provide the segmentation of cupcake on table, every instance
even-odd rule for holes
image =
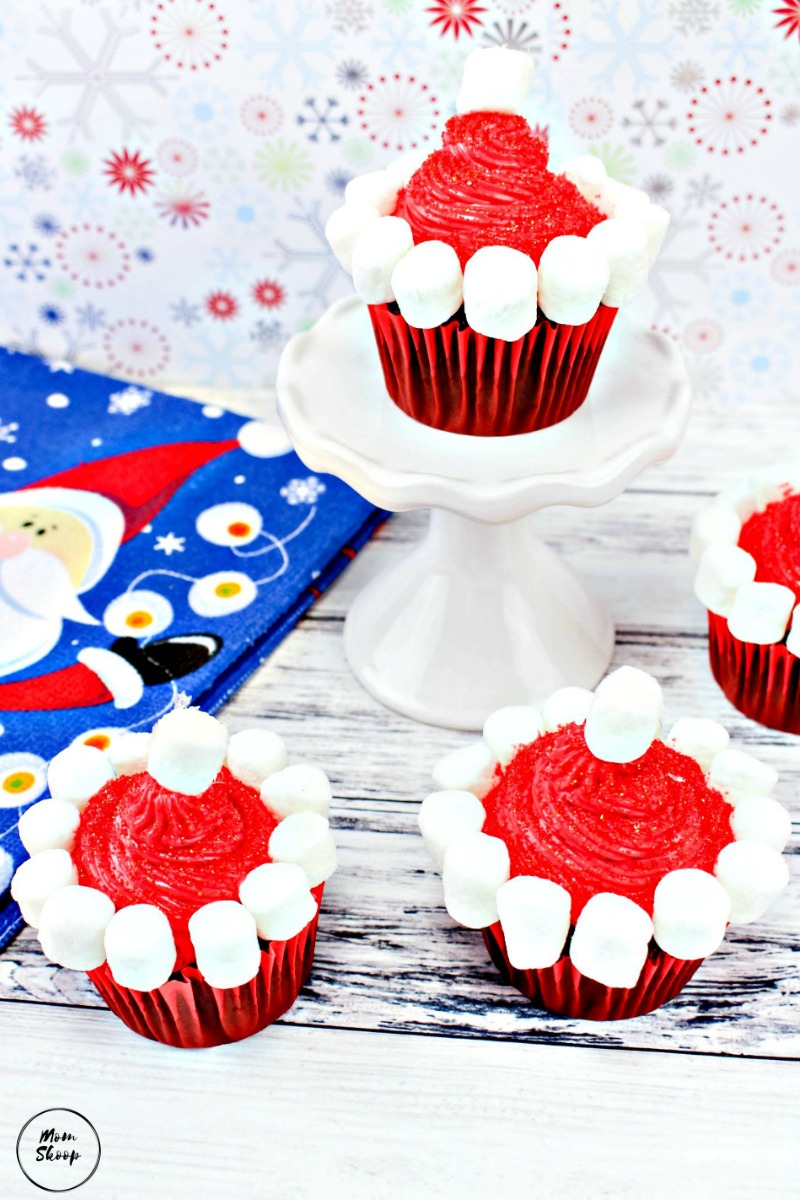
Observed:
[[[268,731],[248,730],[230,736],[221,722],[198,709],[182,708],[162,717],[151,734],[131,733],[116,740],[106,753],[89,746],[70,747],[52,759],[47,776],[51,797],[34,805],[20,819],[19,834],[31,857],[16,872],[10,890],[50,959],[66,968],[85,970],[110,1008],[136,1033],[176,1046],[203,1047],[239,1040],[264,1028],[291,1007],[311,968],[323,885],[336,867],[336,851],[326,816],[332,796],[328,780],[319,768],[305,764],[290,765],[283,739]]]
[[[728,699],[745,715],[765,725],[785,732],[800,733],[800,527],[800,460],[755,470],[717,496],[714,502],[698,514],[692,530],[691,553],[697,567],[695,594],[708,611],[709,651],[712,672]]]
[[[540,1006],[559,1014],[601,1020],[629,1018],[651,1011],[675,997],[724,936],[727,925],[756,921],[789,882],[782,852],[790,834],[790,814],[770,796],[778,777],[773,768],[730,746],[727,731],[714,720],[681,717],[662,740],[662,694],[656,679],[639,670],[624,666],[604,679],[594,693],[578,688],[560,689],[538,710],[524,706],[501,709],[487,719],[481,741],[450,754],[434,770],[435,791],[422,804],[418,821],[429,851],[442,870],[445,906],[454,921],[482,932],[489,952],[505,979]]]
[[[643,288],[666,232],[670,217],[642,191],[609,179],[599,158],[589,155],[568,159],[557,173],[549,170],[547,141],[522,116],[534,64],[528,54],[502,47],[475,51],[467,58],[455,116],[444,127],[441,147],[427,156],[411,152],[382,169],[350,180],[344,205],[332,214],[325,229],[329,242],[369,310],[388,392],[396,404],[410,416],[437,429],[483,436],[509,435],[542,429],[565,419],[583,403],[618,308],[634,299]]]

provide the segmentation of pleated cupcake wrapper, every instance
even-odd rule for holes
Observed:
[[[564,420],[584,402],[617,310],[601,305],[591,320],[580,326],[558,325],[541,316],[531,332],[513,343],[486,337],[465,325],[462,314],[433,329],[420,330],[409,326],[400,313],[388,305],[377,305],[369,309],[387,389],[394,402],[411,417],[427,425],[450,432],[483,436],[512,435],[542,429]]]
[[[730,633],[726,618],[709,612],[709,654],[712,673],[730,702],[746,716],[768,727],[785,732],[800,734],[800,660],[789,652],[785,644],[758,645],[741,641]]]
[[[319,911],[318,907],[317,914],[301,933],[286,941],[263,943],[259,973],[248,984],[228,989],[215,988],[207,983],[195,966],[185,967],[161,987],[148,993],[122,987],[115,982],[107,963],[87,974],[108,1006],[133,1032],[165,1044],[182,1048],[204,1048],[242,1040],[264,1029],[290,1009],[312,968]],[[313,889],[319,901],[321,889]]]
[[[502,927],[499,922],[482,931],[487,948],[493,961],[507,981],[536,1005],[563,1016],[600,1021],[629,1019],[653,1011],[677,996],[702,963],[702,959],[689,961],[676,959],[652,944],[636,986],[628,989],[607,987],[580,974],[566,954],[553,967],[537,970],[520,970],[513,967],[508,959]]]

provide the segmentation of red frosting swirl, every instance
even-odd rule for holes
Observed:
[[[739,538],[739,546],[752,555],[756,562],[756,581],[782,584],[793,590],[796,601],[800,601],[800,495],[791,495],[767,505],[763,512],[752,514],[742,527]]]
[[[117,908],[140,903],[154,904],[167,915],[180,949],[188,943],[188,920],[198,907],[215,900],[238,899],[238,887],[251,869],[269,861],[268,843],[278,820],[265,806],[256,790],[238,781],[224,767],[209,788],[198,797],[167,791],[145,773],[114,779],[92,798],[83,813],[72,854],[81,884],[98,888],[112,899]]]
[[[731,807],[718,792],[708,787],[698,763],[657,740],[635,763],[609,764],[594,758],[587,749],[581,725],[572,724],[544,735],[518,752],[495,787],[483,800],[487,815],[483,832],[502,838],[509,849],[512,875],[529,874],[560,883],[571,895],[573,924],[589,898],[602,891],[625,895],[651,914],[655,886],[668,871],[693,867],[712,872],[720,850],[734,839],[730,825]]]
[[[605,217],[586,201],[570,181],[547,170],[548,147],[521,116],[491,112],[477,112],[451,118],[445,125],[442,148],[433,152],[413,175],[406,189],[400,193],[394,213],[409,222],[415,242],[442,240],[455,248],[462,266],[481,246],[502,244],[524,252],[538,264],[545,246],[555,237],[568,234],[584,236]]]

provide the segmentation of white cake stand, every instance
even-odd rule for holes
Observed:
[[[531,532],[529,514],[552,505],[598,506],[617,496],[645,467],[670,457],[682,438],[689,412],[690,388],[680,353],[668,339],[617,319],[586,403],[566,421],[540,432],[499,438],[479,438],[436,431],[409,418],[396,407],[386,392],[367,310],[356,297],[336,302],[311,331],[292,338],[281,360],[277,384],[279,411],[298,455],[311,470],[336,474],[376,505],[392,511],[432,508],[429,531],[419,546],[368,584],[353,604],[345,626],[345,653],[358,680],[383,704],[416,720],[457,729],[480,729],[487,714],[502,705],[538,701],[567,683],[593,688],[608,667],[613,647],[613,622],[570,567]]]

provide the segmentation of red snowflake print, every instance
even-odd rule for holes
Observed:
[[[772,253],[783,237],[785,229],[785,220],[777,205],[766,197],[747,194],[734,196],[728,201],[721,203],[711,215],[708,228],[709,240],[713,248],[730,261],[745,262],[755,260]]]
[[[240,109],[240,116],[243,126],[250,132],[259,136],[270,136],[274,134],[281,128],[284,119],[282,106],[272,97],[265,95],[254,95],[244,101]]]
[[[770,273],[773,279],[779,286],[788,287],[795,287],[800,286],[800,249],[792,248],[783,251],[772,260],[770,267]]]
[[[252,294],[256,304],[266,308],[277,308],[285,301],[285,290],[282,285],[272,279],[264,279],[253,285]]]
[[[104,174],[108,177],[109,185],[117,187],[120,194],[127,192],[131,195],[145,192],[154,182],[154,173],[150,160],[144,159],[138,150],[131,154],[126,147],[121,153],[113,152],[109,159],[104,160]]]
[[[610,130],[613,120],[613,109],[607,101],[599,97],[591,96],[577,101],[569,111],[569,124],[578,137],[585,139],[592,139],[601,137]]]
[[[164,172],[176,177],[184,177],[194,172],[199,162],[197,153],[190,143],[178,138],[170,138],[162,142],[159,146],[156,153],[158,164]]]
[[[786,38],[796,35],[800,38],[800,0],[789,0],[789,2],[772,10],[774,15],[781,18],[776,24],[777,29],[783,29]]]
[[[103,348],[110,366],[115,373],[125,377],[142,379],[154,376],[165,367],[170,357],[170,346],[167,338],[158,327],[143,319],[126,318],[117,321],[107,328],[103,336]]]
[[[428,85],[420,82],[413,76],[403,76],[396,73],[389,76],[383,75],[360,96],[357,112],[361,129],[367,133],[372,141],[397,152],[416,148],[423,142],[427,142],[437,127],[440,111],[436,97],[430,91]]]
[[[205,306],[210,315],[218,320],[230,320],[238,314],[239,304],[232,294],[222,290],[218,290],[209,294],[205,301]]]
[[[60,267],[72,281],[86,287],[101,289],[114,287],[124,279],[131,269],[131,256],[127,246],[117,233],[102,226],[85,223],[72,225],[60,234],[56,242],[55,257]]]
[[[763,88],[754,84],[752,80],[734,76],[727,79],[718,78],[709,86],[703,86],[691,100],[688,114],[689,132],[694,135],[696,143],[712,153],[728,156],[732,153],[741,154],[750,147],[755,146],[768,131],[772,117],[770,100],[765,97]]]
[[[699,318],[689,322],[684,329],[683,334],[684,343],[689,351],[698,354],[712,353],[722,346],[724,339],[724,329],[717,321],[707,318]]]
[[[229,31],[224,17],[211,0],[161,0],[150,20],[150,30],[155,46],[165,59],[179,68],[195,71],[201,68],[209,68],[220,61],[228,46]]]
[[[572,30],[569,17],[559,0],[553,4],[550,20],[549,42],[552,47],[551,56],[552,60],[556,62],[560,60],[562,53],[567,50],[572,34]]]
[[[163,193],[156,199],[155,206],[157,211],[171,226],[186,229],[199,226],[208,218],[210,210],[210,203],[206,200],[204,192],[196,192],[192,193],[175,191],[171,193]]]
[[[438,0],[425,11],[434,15],[430,23],[432,27],[440,26],[439,32],[443,36],[452,33],[456,41],[462,33],[472,37],[475,28],[480,27],[483,23],[480,15],[488,11],[474,0]]]
[[[47,133],[47,123],[43,115],[31,107],[21,106],[10,112],[9,121],[13,134],[26,141],[34,142],[41,140]]]

